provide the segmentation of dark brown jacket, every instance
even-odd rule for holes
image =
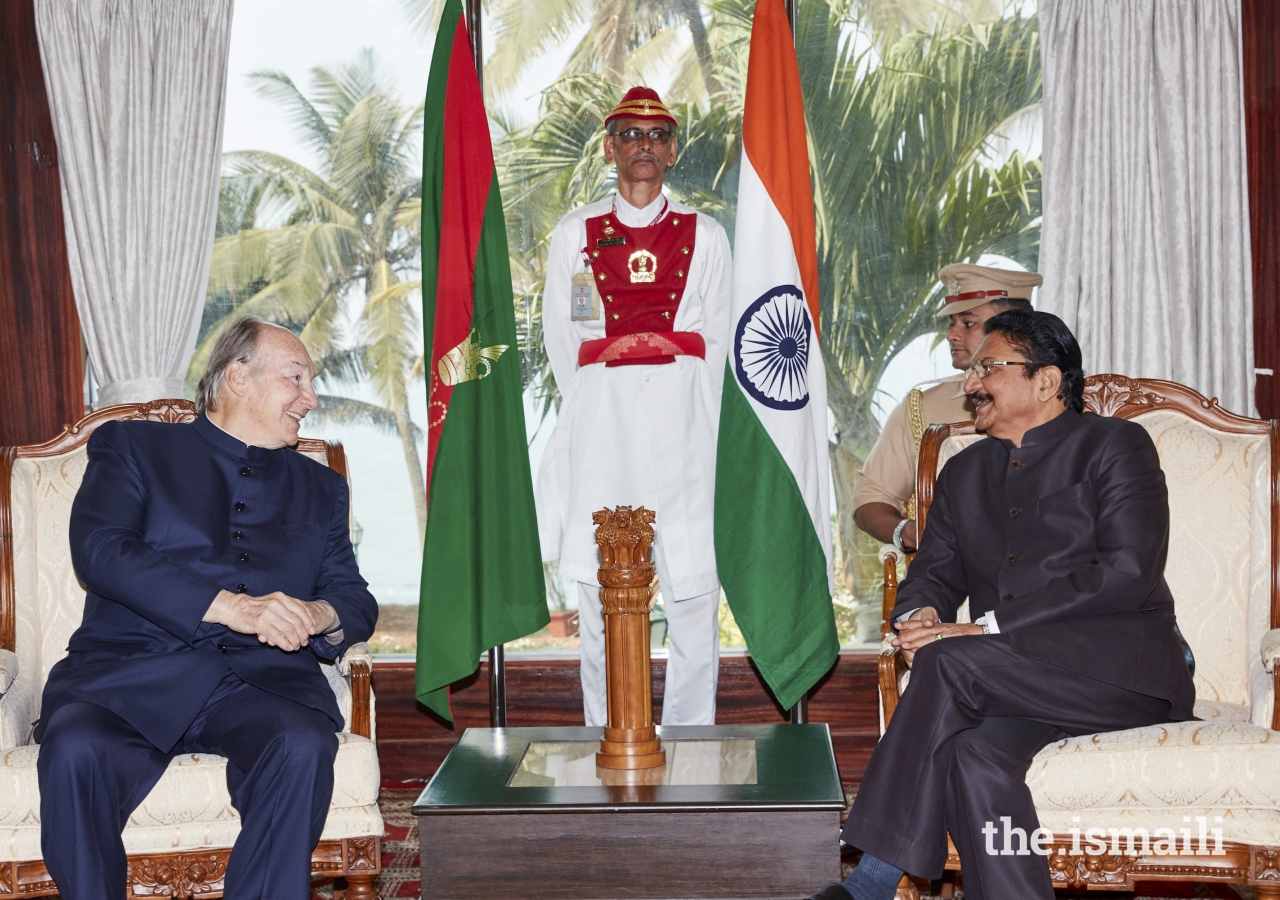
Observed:
[[[922,606],[934,606],[944,621],[952,621],[967,596],[973,620],[993,610],[1000,631],[1009,635],[1013,649],[1056,666],[1171,702],[1171,720],[1191,719],[1195,692],[1175,626],[1174,601],[1164,578],[1169,532],[1168,495],[1156,448],[1145,429],[1133,422],[1069,410],[1025,434],[1020,449],[1007,440],[983,439],[950,459],[940,473],[919,551],[900,589],[893,619]]]

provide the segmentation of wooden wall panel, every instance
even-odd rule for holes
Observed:
[[[0,445],[32,443],[52,438],[67,423],[78,421],[84,413],[80,335],[68,267],[56,149],[42,70],[32,0],[3,0],[0,4]]]
[[[424,779],[432,775],[466,727],[488,727],[488,664],[475,675],[456,684],[453,693],[453,726],[435,716],[414,700],[414,664],[376,662],[371,680],[376,698],[377,744],[383,779],[398,781]],[[810,721],[829,723],[842,779],[859,780],[878,738],[877,655],[863,652],[841,654],[837,663],[812,694],[809,707]],[[577,660],[511,660],[507,664],[508,724],[513,727],[584,724]],[[717,721],[722,724],[786,722],[788,716],[774,701],[748,656],[722,656],[717,697]],[[665,674],[665,660],[653,660],[655,719],[659,719]]]
[[[1245,112],[1252,254],[1255,365],[1278,374],[1256,376],[1256,407],[1263,418],[1280,417],[1280,52],[1280,9],[1273,0],[1242,0],[1242,22]]]

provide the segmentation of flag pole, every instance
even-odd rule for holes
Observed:
[[[808,697],[805,693],[789,711],[790,724],[808,724]],[[796,18],[796,0],[784,0],[784,6],[794,41]]]
[[[790,710],[790,724],[808,724],[808,695],[804,694]]]
[[[505,661],[504,646],[498,645],[488,650],[490,725],[495,728],[505,728],[507,724],[507,708],[505,684]],[[483,97],[483,53],[481,28],[482,0],[464,0],[464,11],[478,80]]]

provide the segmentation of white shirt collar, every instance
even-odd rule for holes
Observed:
[[[649,226],[659,213],[666,198],[664,191],[652,202],[643,208],[637,208],[630,204],[620,193],[615,191],[614,200],[618,217],[623,224],[629,227],[636,228]]]

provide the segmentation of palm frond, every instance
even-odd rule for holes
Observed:
[[[292,123],[296,126],[306,142],[321,152],[326,150],[330,142],[329,126],[319,111],[301,92],[287,74],[278,70],[261,70],[248,75],[259,95],[279,103],[287,109]]]

